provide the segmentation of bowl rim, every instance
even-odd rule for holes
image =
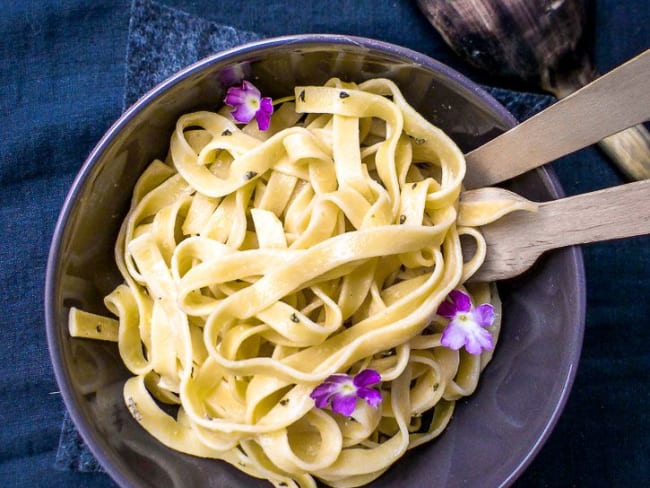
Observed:
[[[136,480],[117,466],[121,461],[108,454],[108,444],[85,424],[82,408],[76,400],[69,373],[65,369],[61,345],[59,341],[61,325],[57,321],[54,311],[56,307],[56,288],[60,272],[59,265],[63,236],[78,195],[104,151],[108,148],[121,130],[142,110],[171,87],[211,65],[266,48],[289,45],[300,47],[318,46],[325,44],[352,46],[380,51],[409,61],[440,73],[474,94],[493,109],[508,125],[513,126],[518,123],[517,119],[487,91],[464,75],[445,64],[429,56],[411,49],[388,42],[366,37],[337,34],[315,33],[273,37],[246,43],[205,57],[174,73],[148,91],[120,115],[104,134],[91,151],[80,168],[69,188],[55,225],[47,259],[44,292],[44,308],[47,344],[55,378],[67,411],[86,445],[109,476],[121,487],[132,486]],[[556,406],[538,438],[518,464],[503,481],[500,486],[510,486],[526,469],[542,448],[554,428],[564,409],[574,382],[582,348],[586,314],[586,281],[582,251],[578,245],[569,248],[571,260],[577,271],[576,282],[578,286],[576,325],[579,329],[576,336],[576,347]],[[552,167],[537,168],[551,194],[556,198],[564,197],[565,193]]]

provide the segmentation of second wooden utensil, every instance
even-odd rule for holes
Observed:
[[[481,228],[481,232],[486,241],[487,251],[485,260],[471,281],[495,281],[517,276],[531,267],[541,254],[549,250],[572,245],[650,234],[650,180],[644,180],[577,196],[541,203],[537,212],[517,211]]]

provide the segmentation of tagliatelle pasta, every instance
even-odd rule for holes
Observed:
[[[139,179],[116,245],[115,257],[124,281],[104,301],[117,320],[71,309],[69,330],[72,336],[117,341],[121,357],[133,376],[124,384],[124,401],[135,420],[165,445],[188,454],[222,460],[255,477],[269,480],[275,487],[315,487],[317,478],[334,487],[362,486],[378,477],[407,451],[438,436],[450,420],[456,400],[472,393],[493,351],[475,355],[441,346],[441,332],[446,321],[435,312],[451,291],[463,286],[485,257],[485,244],[476,228],[514,209],[530,207],[501,190],[477,191],[464,203],[459,201],[465,169],[463,154],[449,138],[410,107],[393,81],[378,78],[357,85],[333,79],[323,86],[296,87],[294,100],[283,103],[274,114],[268,131],[260,132],[253,124],[238,126],[225,108],[217,113],[202,111],[181,116],[172,135],[167,161],[154,161]],[[310,393],[333,373],[355,374],[369,367],[380,373],[382,401],[376,409],[360,400],[350,418],[315,406]],[[494,285],[478,284],[464,286],[475,302],[493,303],[498,319],[489,329],[496,342],[500,325],[500,306]],[[460,241],[462,234],[476,241],[474,256],[464,261]],[[174,417],[162,403],[178,407]]]

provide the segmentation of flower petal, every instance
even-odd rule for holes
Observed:
[[[236,87],[232,87],[228,89],[224,102],[227,104],[234,107],[241,104],[245,102],[247,95],[245,91]]]
[[[456,289],[450,292],[449,297],[456,307],[456,310],[462,312],[469,312],[471,308],[471,301],[469,295],[460,290]]]
[[[255,117],[257,121],[259,130],[263,131],[268,129],[270,125],[270,114],[261,110],[258,110],[255,115]]]
[[[273,113],[274,109],[272,101],[273,100],[269,97],[262,97],[260,101],[260,110],[270,115],[271,114]]]
[[[242,89],[249,95],[253,95],[257,98],[259,99],[261,97],[261,93],[253,84],[246,80],[243,80],[242,85]]]
[[[234,111],[230,111],[236,121],[242,123],[247,123],[251,121],[255,117],[256,113],[256,109],[252,108],[249,103],[243,103],[236,106]]]
[[[489,327],[494,322],[495,316],[494,307],[490,304],[486,303],[479,306],[474,309],[473,312],[474,319],[479,326],[483,327]]]
[[[441,345],[449,348],[455,350],[459,349],[465,345],[466,341],[467,334],[463,327],[459,325],[454,321],[452,320],[446,327],[443,331],[441,338]]]
[[[323,383],[317,387],[311,392],[310,397],[315,401],[315,405],[319,408],[323,408],[327,406],[330,402],[332,396],[339,391],[339,385],[331,383]]]
[[[355,376],[353,382],[356,387],[365,387],[373,385],[381,381],[381,376],[376,370],[372,369],[365,369],[359,373]]]
[[[357,397],[355,394],[349,395],[339,394],[335,394],[332,399],[331,407],[333,411],[345,416],[348,417],[352,415],[355,409]]]
[[[440,305],[437,310],[437,314],[448,319],[453,319],[457,312],[456,305],[449,301],[445,299]]]
[[[357,392],[357,396],[365,400],[371,407],[375,408],[382,402],[382,398],[381,394],[378,390],[364,387],[360,387]]]
[[[346,374],[342,374],[338,373],[340,374],[335,374],[331,375],[325,379],[324,383],[332,383],[340,385],[351,380],[350,376]]]
[[[493,347],[493,342],[491,334],[486,329],[477,329],[467,336],[467,341],[465,347],[468,353],[473,354],[480,354],[484,350],[491,350]]]

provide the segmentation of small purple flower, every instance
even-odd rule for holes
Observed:
[[[381,403],[382,399],[381,393],[377,390],[369,387],[381,382],[381,375],[375,370],[366,368],[353,377],[346,374],[335,374],[328,377],[324,382],[314,389],[310,396],[315,402],[316,407],[323,408],[330,405],[332,410],[347,417],[351,416],[355,410],[357,398],[365,400],[371,407],[375,408]]]
[[[267,130],[269,126],[271,114],[273,113],[273,106],[271,98],[267,97],[261,97],[260,91],[250,82],[243,80],[241,87],[230,87],[227,91],[225,102],[228,105],[233,107],[234,109],[231,113],[236,121],[242,123],[248,123],[254,118],[256,119],[260,130]]]
[[[491,350],[494,346],[492,335],[486,328],[494,323],[495,316],[494,307],[490,304],[483,304],[473,308],[469,295],[459,290],[453,290],[437,310],[437,314],[450,320],[442,333],[441,344],[452,349],[457,350],[464,346],[469,354],[479,354],[484,350]]]

